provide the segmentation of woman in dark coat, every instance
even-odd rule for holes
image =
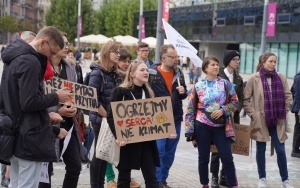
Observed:
[[[158,151],[155,140],[128,144],[126,144],[126,141],[117,140],[117,143],[121,146],[120,155],[120,161],[117,167],[118,171],[119,171],[117,187],[120,188],[130,188],[131,174],[131,169],[141,169],[144,177],[145,181],[146,188],[158,188],[158,182],[155,173],[155,167],[159,165],[159,158]],[[112,94],[111,101],[112,102],[116,101],[141,99],[154,97],[154,93],[147,84],[149,76],[147,65],[141,61],[136,61],[131,64],[125,78],[124,82],[119,87],[115,88]],[[113,117],[112,110],[110,109],[107,116],[108,123],[115,137],[116,137],[116,134]]]
[[[101,128],[102,118],[107,118],[107,112],[110,102],[111,94],[113,90],[116,86],[118,81],[118,76],[116,72],[120,56],[119,45],[114,42],[108,42],[102,47],[99,61],[96,63],[92,63],[90,67],[91,69],[89,80],[89,86],[96,88],[97,92],[98,102],[98,112],[90,111],[89,116],[89,120],[93,128],[95,135],[95,143],[97,143],[99,133]],[[95,158],[95,153],[91,162],[90,171],[90,178],[91,188],[104,188],[105,181],[104,181],[107,162],[103,160]],[[96,149],[96,144],[94,144],[94,149]]]

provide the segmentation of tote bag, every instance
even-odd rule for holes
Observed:
[[[118,166],[120,157],[120,147],[116,142],[116,140],[112,133],[110,129],[106,118],[102,118],[101,128],[100,129],[96,146],[96,158],[98,158],[106,161],[114,165],[114,166]]]

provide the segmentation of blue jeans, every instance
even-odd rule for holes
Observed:
[[[279,169],[280,174],[282,181],[283,182],[288,179],[287,160],[285,150],[285,144],[280,142],[278,137],[277,130],[276,126],[268,128],[269,134],[274,145],[277,156],[277,162]],[[266,160],[265,156],[266,146],[266,142],[258,142],[257,140],[256,144],[257,148],[256,149],[256,158],[259,177],[260,178],[266,178]]]
[[[208,185],[209,181],[208,174],[208,166],[210,155],[210,149],[212,142],[216,145],[225,171],[225,175],[229,185],[228,187],[237,186],[237,181],[235,172],[235,168],[232,155],[231,148],[231,139],[226,137],[225,131],[225,127],[212,127],[208,125],[202,123],[198,121],[195,121],[194,130],[194,136],[197,143],[198,151],[198,167],[200,179],[200,183],[203,185]]]
[[[85,129],[84,132],[84,138],[85,140],[83,144],[83,151],[82,153],[83,157],[86,157],[88,154],[90,150],[93,143],[93,142],[95,135],[94,131],[93,131],[92,127],[89,127]]]
[[[180,136],[181,122],[175,122],[175,126],[177,137],[176,139],[168,139],[170,138],[161,139],[157,140],[157,144],[160,160],[160,167],[156,167],[156,175],[158,182],[163,182],[167,179],[169,174],[169,170],[171,167],[173,163],[178,142],[179,142]]]

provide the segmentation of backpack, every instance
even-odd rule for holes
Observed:
[[[107,80],[105,78],[101,69],[99,69],[100,73],[100,79],[102,79],[102,83],[104,84],[101,84],[100,91],[100,93],[102,93],[106,84],[107,84]],[[83,84],[84,85],[88,86],[89,84],[90,79],[90,75],[93,70],[91,72],[87,72],[84,79]],[[83,112],[85,115],[89,115],[89,110],[83,110]]]

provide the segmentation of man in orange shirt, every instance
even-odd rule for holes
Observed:
[[[160,159],[160,167],[156,167],[156,175],[159,182],[159,188],[169,188],[166,181],[168,177],[169,171],[173,163],[178,142],[179,142],[180,134],[181,123],[183,120],[183,116],[182,101],[187,97],[186,86],[184,79],[184,75],[178,66],[178,55],[175,49],[172,45],[162,45],[160,49],[160,63],[152,65],[149,70],[149,82],[154,92],[156,97],[170,96],[172,103],[173,113],[177,138],[175,139],[166,138],[157,140],[157,145],[159,153]]]

